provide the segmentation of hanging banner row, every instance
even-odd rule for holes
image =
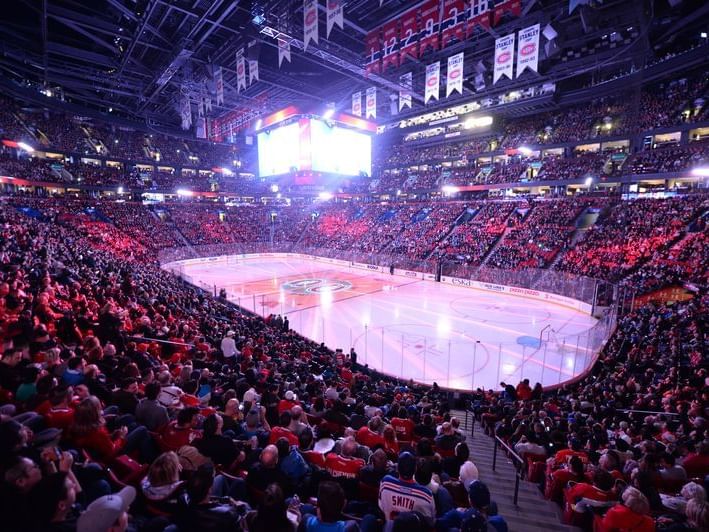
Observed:
[[[456,42],[460,42],[473,35],[477,28],[485,29],[497,25],[505,14],[517,17],[521,14],[521,0],[429,0],[423,4],[400,15],[396,18],[369,32],[365,40],[365,62],[367,72],[382,72],[391,66],[397,67],[404,63],[407,58],[417,58],[429,50],[438,50]]]

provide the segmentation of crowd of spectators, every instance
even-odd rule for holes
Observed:
[[[671,172],[683,170],[704,164],[709,160],[709,142],[701,141],[692,143],[686,146],[671,145],[649,150],[640,151],[632,156],[626,161],[625,166],[631,174],[649,174]]]
[[[97,241],[72,227],[25,217],[13,208],[0,203],[0,325],[0,339],[4,348],[0,364],[1,504],[4,530],[162,530],[295,530],[300,522],[308,529],[335,527],[378,531],[387,523],[445,530],[468,523],[477,530],[487,522],[506,531],[504,519],[496,514],[486,485],[479,481],[457,420],[448,413],[447,394],[434,387],[420,387],[380,376],[356,363],[356,352],[347,356],[297,336],[282,320],[254,318],[119,250],[95,245]]]
[[[617,203],[609,209],[575,246],[565,253],[559,262],[554,265],[556,269],[614,281],[618,281],[630,273],[637,266],[650,259],[656,252],[672,242],[706,207],[704,196],[699,195],[664,199],[639,199]]]

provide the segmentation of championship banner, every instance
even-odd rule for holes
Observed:
[[[396,19],[382,26],[383,44],[383,48],[382,71],[386,71],[389,65],[392,65],[397,68],[399,64],[399,36],[398,27],[399,21]]]
[[[365,52],[366,56],[365,61],[366,64],[365,69],[368,74],[374,72],[379,73],[381,70],[380,60],[381,56],[380,29],[376,28],[368,33],[365,42]]]
[[[318,44],[318,0],[304,0],[304,50],[307,50],[308,45],[311,40],[316,44]]]
[[[427,65],[426,69],[425,86],[425,104],[427,104],[430,99],[439,100],[440,76],[440,63],[438,60],[437,62]]]
[[[515,34],[513,33],[495,40],[495,46],[493,80],[493,84],[497,82],[502,76],[506,76],[511,80],[513,76],[513,67]]]
[[[399,51],[400,61],[402,65],[407,55],[417,59],[418,55],[419,32],[418,21],[419,9],[413,9],[400,16],[401,27],[400,28],[400,49]]]
[[[223,76],[221,67],[217,67],[215,73],[216,97],[216,101],[217,105],[222,105],[224,102],[224,93]]]
[[[491,16],[492,12],[491,7],[492,0],[472,0],[467,26],[467,36],[469,37],[473,35],[476,26],[479,26],[484,29],[489,29],[491,26]]]
[[[439,0],[429,0],[423,4],[420,10],[421,16],[421,26],[419,41],[419,48],[420,54],[424,54],[429,46],[434,50],[439,50],[439,35],[440,17]]]
[[[359,91],[352,94],[352,114],[361,118],[362,114],[362,107],[361,92]]]
[[[181,103],[181,126],[183,130],[187,130],[191,125],[192,121],[191,120],[191,110],[189,98],[186,96],[184,96]]]
[[[399,103],[398,110],[401,111],[405,107],[412,108],[412,73],[408,71],[408,73],[401,75],[399,79],[399,83],[401,87],[399,91]]]
[[[237,50],[237,91],[240,91],[242,89],[246,89],[246,68],[244,56],[244,49]]]
[[[376,101],[376,87],[371,87],[366,90],[366,113],[365,118],[376,118],[376,110],[377,106]]]
[[[449,97],[453,91],[458,91],[459,94],[463,95],[463,85],[464,53],[461,52],[448,58],[446,88],[446,97]]]
[[[283,59],[287,60],[290,64],[291,58],[290,43],[287,41],[282,39],[278,39],[278,65],[280,69]]]
[[[496,3],[494,10],[493,25],[497,25],[502,18],[505,13],[511,13],[513,16],[518,17],[521,15],[521,0],[503,0],[500,2]]]
[[[443,13],[441,23],[441,48],[446,47],[450,41],[454,40],[461,41],[465,40],[465,31],[464,27],[465,17],[465,0],[444,0],[443,5]]]
[[[197,121],[196,128],[196,137],[202,139],[206,139],[207,135],[206,128],[206,120],[204,117],[200,117]]]
[[[204,117],[205,112],[204,109],[204,103],[202,97],[200,96],[197,101],[198,117]]]
[[[337,25],[341,30],[344,27],[343,10],[342,0],[326,0],[326,38],[328,38],[334,25]]]
[[[254,80],[259,81],[259,73],[258,60],[248,60],[249,70],[249,85],[253,84]]]
[[[539,45],[540,24],[537,24],[523,29],[518,32],[518,44],[517,59],[516,76],[519,77],[522,72],[528,68],[533,71],[538,73]]]
[[[208,113],[212,111],[212,101],[211,96],[207,95],[206,95],[204,99],[205,105],[205,111]]]

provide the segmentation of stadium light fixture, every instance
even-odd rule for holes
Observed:
[[[456,186],[444,185],[446,186],[443,186],[441,190],[442,190],[443,194],[448,195],[448,196],[456,193],[460,191],[459,190]]]
[[[221,170],[224,176],[233,176],[234,174],[235,173],[228,168],[225,167],[221,168]]]
[[[529,148],[525,146],[522,146],[518,148],[518,151],[522,154],[526,156],[528,156],[532,154],[532,150]]]
[[[330,192],[324,191],[318,194],[318,198],[321,200],[326,201],[333,199],[334,195]]]
[[[124,188],[121,186],[119,186],[117,190],[118,195],[119,194],[123,194],[124,192]]]
[[[691,174],[692,176],[701,177],[709,177],[709,167],[697,167],[692,169]]]
[[[593,178],[589,176],[589,177],[586,178],[584,183],[586,187],[590,187],[593,183]]]
[[[326,121],[327,120],[331,119],[334,115],[334,109],[330,108],[323,113],[323,117]]]
[[[279,190],[279,188],[277,184],[274,184],[270,186],[271,192],[277,193]]]
[[[29,145],[24,142],[18,142],[17,144],[19,148],[29,153],[31,153],[35,151],[33,147]]]
[[[707,32],[701,32],[700,35],[701,38],[706,39],[708,36]]]

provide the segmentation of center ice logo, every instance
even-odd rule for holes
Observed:
[[[302,279],[289,282],[282,285],[282,289],[294,294],[305,295],[318,294],[324,292],[336,292],[346,290],[352,287],[351,283],[339,280],[319,279]]]

